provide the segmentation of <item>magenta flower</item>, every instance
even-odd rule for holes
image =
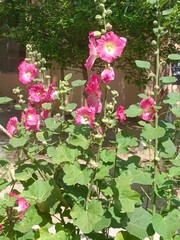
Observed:
[[[44,89],[43,85],[38,84],[34,84],[33,86],[29,88],[29,100],[32,104],[32,102],[36,103],[40,103],[44,102],[46,95],[45,89]]]
[[[92,128],[94,127],[95,113],[95,109],[93,108],[86,107],[82,107],[78,109],[75,112],[76,116],[75,114],[75,123],[79,125],[86,124],[87,124]]]
[[[0,234],[2,231],[2,224],[0,224]]]
[[[101,97],[102,93],[101,90],[97,90],[93,92],[94,93],[89,94],[87,98],[87,102],[88,106],[94,108],[96,113],[100,113],[102,109]]]
[[[25,61],[24,61],[20,63],[18,68],[19,72],[19,81],[23,83],[24,84],[28,84],[32,82],[33,80],[37,75],[37,71],[36,67],[32,64],[28,63]]]
[[[124,114],[124,107],[120,105],[117,110],[116,113],[116,117],[121,121],[125,121],[126,120],[126,116]]]
[[[154,103],[155,105],[155,103],[153,98],[147,98],[149,99],[144,99],[140,102],[140,106],[144,111],[142,115],[139,117],[146,121],[151,121],[153,118],[155,114]]]
[[[89,34],[89,56],[87,60],[86,61],[85,66],[87,70],[91,70],[91,68],[92,68],[95,61],[98,57],[98,55],[96,49],[96,40],[93,33],[91,31]]]
[[[17,131],[18,120],[17,117],[14,117],[10,118],[7,124],[6,128],[8,132],[9,132],[11,136],[15,136],[14,135]]]
[[[46,102],[50,102],[54,101],[55,97],[54,98],[55,94],[57,94],[55,89],[53,88],[55,88],[55,84],[53,83],[52,82],[49,86],[49,87],[46,93]]]
[[[101,59],[110,63],[112,63],[115,58],[120,57],[123,51],[127,41],[127,39],[122,37],[119,37],[111,31],[111,32],[106,33],[106,35],[101,35],[101,38],[97,40],[97,44],[96,48],[97,54]]]
[[[113,79],[114,81],[115,76],[114,69],[111,67],[110,67],[106,69],[101,73],[101,80],[106,84],[112,81]]]
[[[92,73],[94,74],[91,74],[90,78],[87,83],[85,88],[85,92],[89,94],[91,94],[95,92],[95,91],[99,89],[100,81],[100,76],[98,74]]]
[[[40,115],[36,113],[36,109],[34,108],[29,108],[23,112],[22,115],[22,120],[24,125],[27,130],[32,131],[39,131],[40,127]]]
[[[45,109],[41,111],[40,115],[43,120],[47,119],[49,116],[49,112],[50,114],[49,110]]]

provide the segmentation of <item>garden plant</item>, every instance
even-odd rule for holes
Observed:
[[[147,96],[143,93],[139,95],[140,101],[126,109],[121,105],[117,106],[118,91],[111,88],[111,81],[117,81],[114,70],[117,58],[121,57],[128,41],[124,35],[120,37],[113,32],[113,27],[108,20],[113,11],[106,7],[106,0],[95,0],[98,13],[95,17],[101,29],[89,32],[89,55],[85,63],[86,70],[92,70],[88,79],[71,81],[72,74],[68,74],[60,81],[58,86],[52,83],[50,76],[46,74],[46,60],[28,43],[27,48],[27,58],[19,64],[19,81],[28,89],[28,101],[26,102],[20,87],[13,90],[19,99],[16,108],[23,113],[19,121],[16,116],[10,118],[6,128],[0,127],[9,137],[9,143],[4,148],[6,152],[17,152],[17,159],[0,158],[1,172],[0,189],[4,190],[10,186],[10,191],[5,193],[4,197],[0,199],[0,240],[44,240],[48,239],[77,240],[83,239],[102,240],[109,239],[122,240],[155,239],[155,233],[159,234],[161,240],[176,240],[180,239],[178,232],[180,228],[180,213],[178,209],[180,203],[177,193],[179,186],[180,164],[180,157],[178,151],[179,124],[180,111],[179,104],[180,98],[178,93],[169,93],[163,98],[162,93],[164,85],[176,83],[176,77],[160,76],[160,69],[170,62],[179,60],[179,55],[173,53],[162,57],[160,49],[167,31],[161,24],[164,15],[168,14],[168,10],[161,10],[166,1],[162,0],[148,0],[148,2],[155,11],[155,19],[152,19],[154,36],[152,43],[154,50],[154,58],[151,62],[140,59],[135,61],[136,66],[144,70],[148,78],[153,84],[153,90]],[[127,118],[138,117],[141,128],[140,139],[121,129],[121,123],[125,124]],[[68,96],[74,88],[83,87],[87,105],[78,108],[76,103],[67,103]],[[148,162],[143,163],[140,157],[134,154],[126,160],[121,157],[140,145],[149,150]],[[164,105],[168,105],[168,110],[173,116],[173,122],[168,122],[162,117],[164,113]],[[100,68],[95,72],[93,66],[95,62],[100,64]],[[114,229],[118,230],[113,238],[110,232]],[[0,98],[1,104],[10,100],[5,98]]]

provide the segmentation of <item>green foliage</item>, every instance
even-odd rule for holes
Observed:
[[[6,104],[12,101],[14,99],[12,99],[8,97],[0,97],[0,104]]]

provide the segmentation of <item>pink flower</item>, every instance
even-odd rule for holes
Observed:
[[[119,37],[111,31],[111,32],[106,33],[106,35],[101,35],[101,38],[97,40],[97,44],[96,49],[98,55],[101,59],[110,63],[112,63],[115,58],[120,57],[126,44],[127,39],[122,37]]]
[[[144,99],[140,102],[140,106],[144,111],[142,115],[139,117],[146,121],[151,121],[153,118],[155,114],[154,103],[155,105],[155,103],[153,98],[147,98],[149,99]]]
[[[41,116],[43,120],[48,118],[49,116],[49,112],[50,114],[49,110],[45,109],[41,111],[40,116]]]
[[[92,73],[94,74],[91,74],[90,78],[87,83],[85,88],[85,92],[89,94],[91,94],[95,91],[99,89],[100,81],[100,76],[98,74]]]
[[[96,113],[100,113],[102,109],[101,97],[102,93],[100,90],[97,90],[93,92],[94,93],[89,94],[87,98],[87,102],[88,106],[94,108]]]
[[[46,96],[46,93],[43,86],[39,84],[34,84],[33,86],[29,88],[29,101],[31,102],[38,103],[42,103],[44,100]]]
[[[2,231],[2,224],[0,224],[0,234]]]
[[[75,123],[79,125],[86,124],[88,124],[92,129],[94,125],[95,115],[95,109],[93,108],[86,107],[82,107],[78,109],[75,112],[76,116],[75,114]]]
[[[55,97],[54,99],[54,96],[56,93],[55,89],[53,88],[55,88],[55,84],[53,83],[51,84],[50,84],[46,94],[46,102],[50,102],[54,101]]]
[[[17,117],[14,117],[10,118],[7,124],[6,128],[8,132],[9,132],[11,136],[15,136],[14,135],[17,131],[18,120]]]
[[[125,121],[126,120],[126,116],[124,114],[124,107],[120,105],[117,110],[116,113],[116,117],[121,121]]]
[[[85,66],[87,70],[91,70],[91,68],[92,68],[95,61],[98,57],[98,55],[96,49],[96,42],[94,34],[91,31],[89,34],[89,56],[87,60],[86,61]]]
[[[114,81],[115,76],[114,69],[111,67],[110,67],[106,69],[101,73],[101,78],[103,82],[107,84],[108,83],[112,81],[113,79]]]
[[[22,115],[22,120],[26,129],[30,131],[36,130],[34,131],[39,131],[40,127],[40,115],[36,113],[36,109],[34,108],[29,108],[23,112]]]
[[[32,64],[26,62],[26,61],[22,61],[24,62],[21,62],[18,68],[19,70],[19,81],[23,83],[24,84],[28,84],[32,82],[33,80],[37,75],[37,71],[36,67]]]

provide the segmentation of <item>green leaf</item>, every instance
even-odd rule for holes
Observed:
[[[176,115],[176,117],[180,117],[180,106],[179,105],[177,106],[172,108],[171,110],[174,115]]]
[[[10,240],[10,238],[4,236],[0,236],[0,240]]]
[[[115,151],[111,150],[102,150],[100,154],[100,158],[101,158],[103,162],[108,163],[114,163],[115,161],[116,155]]]
[[[178,230],[180,227],[180,212],[176,209],[175,209],[168,213],[168,215],[163,218],[160,214],[155,214],[152,218],[152,222],[154,230],[161,236],[164,238],[171,239]]]
[[[138,146],[137,138],[129,136],[124,135],[124,133],[120,132],[119,131],[116,135],[117,146],[118,152],[126,154],[127,152],[128,154],[128,147],[133,147]]]
[[[0,104],[6,104],[12,101],[13,101],[13,99],[8,97],[0,97]]]
[[[72,73],[70,73],[68,74],[64,77],[65,82],[66,81],[67,81],[71,79],[72,77]]]
[[[138,94],[138,98],[139,97],[143,99],[145,99],[149,98],[146,94],[140,93],[142,94]]]
[[[65,144],[63,144],[59,146],[56,149],[56,153],[52,158],[53,163],[55,164],[59,164],[65,162],[72,162],[70,163],[74,162],[75,159],[81,154],[80,149],[79,151],[76,147],[75,149],[69,147]]]
[[[177,80],[177,78],[173,76],[168,76],[170,77],[161,77],[160,80],[163,84],[171,84],[176,82]]]
[[[60,122],[57,122],[53,119],[55,118],[48,118],[45,120],[45,124],[48,129],[52,131],[56,130],[60,125]]]
[[[2,190],[6,189],[6,188],[9,184],[9,182],[5,179],[1,178],[0,181],[0,190]]]
[[[132,235],[126,231],[120,231],[122,232],[118,232],[116,235],[114,240],[140,240],[140,239]]]
[[[175,60],[179,61],[180,59],[180,54],[169,54],[168,57],[170,60]]]
[[[86,82],[86,80],[77,80],[75,81],[74,81],[70,84],[74,87],[76,87],[83,86]]]
[[[143,112],[142,108],[141,108],[136,104],[134,104],[129,107],[129,108],[125,110],[125,113],[127,117],[136,117],[142,114]]]
[[[18,137],[20,138],[14,137],[12,138],[11,138],[9,142],[12,146],[13,147],[15,148],[22,147],[27,143],[28,139],[24,137]]]
[[[106,217],[107,216],[102,216],[101,220],[98,222],[97,223],[94,228],[95,233],[96,232],[100,232],[102,229],[106,229],[110,226],[111,222],[111,216],[109,213],[110,216]]]
[[[150,62],[146,61],[136,60],[135,63],[136,63],[137,67],[141,68],[150,69]]]
[[[79,165],[80,164],[76,164],[72,165],[66,164],[63,168],[65,175],[63,178],[64,182],[68,185],[75,185],[77,183],[81,185],[85,185],[89,183],[91,179],[92,171],[92,169],[88,169],[86,168],[82,170],[81,169]]]
[[[128,214],[128,219],[129,217],[130,222],[128,222],[127,228],[126,228],[129,233],[141,239],[145,239],[144,238],[154,234],[154,232],[151,226],[152,215],[147,211],[141,207],[140,208],[136,208],[134,212],[132,214]]]
[[[77,106],[77,104],[75,103],[70,103],[66,105],[65,110],[65,111],[70,112],[74,110]]]
[[[169,169],[169,174],[173,177],[180,176],[180,167],[174,166]]]
[[[170,160],[173,164],[175,166],[180,167],[180,153],[178,153],[177,157],[175,159],[171,160]]]
[[[88,233],[92,232],[95,228],[97,223],[100,221],[101,221],[103,214],[103,209],[100,202],[96,200],[92,200],[91,202],[87,202],[87,206],[86,209],[83,208],[76,204],[74,205],[70,214],[74,221],[74,223],[82,232],[83,233]]]
[[[153,141],[152,140],[160,138],[164,136],[165,132],[164,128],[160,127],[155,128],[150,125],[151,124],[146,124],[142,130],[141,136],[145,138],[147,140]]]
[[[26,181],[31,178],[32,174],[30,173],[26,170],[22,171],[24,172],[15,173],[15,179],[19,181]]]
[[[64,240],[68,240],[70,239],[68,235],[65,231],[61,230],[54,234],[49,233],[48,229],[46,228],[41,228],[39,231],[40,235],[41,236],[36,239],[39,240],[59,240],[57,239]]]
[[[151,174],[147,172],[145,172],[141,169],[137,169],[134,164],[130,164],[128,167],[128,168],[132,174],[133,178],[133,183],[135,183],[145,185],[151,185],[153,181]]]
[[[176,147],[170,138],[166,138],[166,139],[165,141],[161,141],[161,144],[163,148],[160,153],[160,156],[165,158],[169,158],[173,157],[176,152]]]
[[[81,134],[78,134],[74,135],[76,134],[72,135],[67,139],[67,143],[70,144],[74,146],[78,146],[86,150],[86,148],[87,150],[90,144],[90,141],[92,140],[88,139]]]
[[[172,7],[171,9],[169,9],[162,11],[162,15],[168,15],[172,13],[173,11]]]
[[[38,214],[36,208],[34,206],[30,206],[26,211],[25,213],[25,217],[20,221],[16,223],[15,222],[14,229],[14,230],[18,231],[22,233],[25,233],[29,231],[33,226],[41,223],[42,219]]]
[[[44,142],[46,142],[46,140],[44,136],[44,132],[37,132],[36,135],[37,140],[43,143]]]
[[[157,0],[148,0],[148,2],[152,4],[156,4]]]
[[[42,105],[43,109],[50,110],[51,110],[52,106],[52,104],[50,103],[43,103]]]

